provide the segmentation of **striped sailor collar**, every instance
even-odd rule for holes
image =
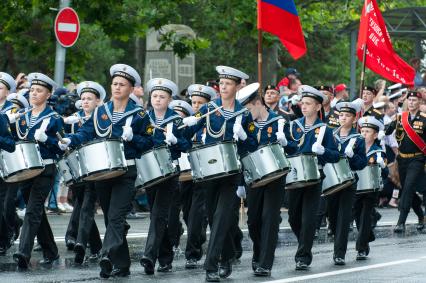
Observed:
[[[227,119],[225,117],[224,113],[223,108],[218,109],[223,118],[224,116],[225,120],[230,120],[235,117],[246,112],[248,112],[248,109],[242,106],[239,101],[235,99],[234,110],[233,114]],[[209,106],[213,106],[214,109],[218,108],[222,106],[222,103],[221,98],[219,98],[217,99],[209,102],[208,105]]]
[[[13,103],[11,101],[7,100],[5,100],[5,102],[0,109],[0,113],[2,113],[2,114],[14,107]]]
[[[269,109],[268,111],[269,113],[268,117],[263,126],[264,127],[265,127],[281,119],[285,119],[281,116],[276,114],[271,110]],[[259,124],[257,120],[255,120],[254,123],[256,127],[259,127]]]
[[[142,108],[137,105],[133,103],[129,100],[127,104],[124,113],[123,111],[123,116],[115,123],[117,123],[123,119],[133,114],[142,110]],[[112,121],[112,115],[114,106],[113,101],[109,101],[103,105],[103,107],[110,121]]]
[[[49,106],[46,106],[44,110],[40,113],[39,114],[37,119],[32,126],[30,126],[30,122],[32,115],[32,110],[26,113],[25,116],[26,125],[27,125],[29,129],[33,128],[35,126],[40,123],[40,122],[46,118],[51,117],[58,114]],[[30,108],[27,108],[23,111],[26,111]]]
[[[180,115],[173,110],[169,108],[168,107],[164,115],[162,123],[159,126],[166,125],[170,122],[177,120],[180,122],[181,118],[182,119]],[[150,117],[150,122],[152,125],[156,125],[155,120],[156,122],[156,118],[154,109],[152,109],[148,111],[149,119]]]
[[[295,124],[305,133],[309,132],[309,131],[313,130],[322,126],[325,126],[326,124],[322,122],[323,121],[319,118],[317,118],[313,125],[309,126],[310,127],[305,128],[305,117],[304,117],[291,121]]]
[[[333,135],[336,140],[340,143],[342,144],[349,140],[353,138],[356,138],[361,137],[361,134],[357,132],[355,128],[352,128],[348,135],[349,136],[341,137],[340,134],[340,126],[333,131]]]

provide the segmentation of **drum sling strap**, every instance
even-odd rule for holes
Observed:
[[[423,153],[424,154],[426,154],[426,143],[415,131],[409,123],[408,119],[409,115],[408,111],[402,113],[401,118],[402,125],[405,131],[410,139]]]

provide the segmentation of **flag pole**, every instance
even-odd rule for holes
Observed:
[[[258,93],[261,98],[263,89],[262,84],[262,51],[263,37],[262,30],[260,29],[258,29],[258,77],[259,89]]]
[[[365,74],[365,64],[366,66],[365,60],[366,62],[367,45],[368,44],[364,43],[363,50],[362,68],[361,71],[360,85],[360,89],[359,98],[362,98],[363,90],[364,86]]]

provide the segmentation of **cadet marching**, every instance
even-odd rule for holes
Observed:
[[[249,236],[253,244],[252,265],[254,276],[271,277],[281,218],[280,213],[284,197],[288,203],[289,223],[299,242],[294,258],[296,270],[305,271],[315,262],[312,251],[318,223],[326,214],[334,240],[334,250],[330,257],[335,265],[344,265],[350,226],[354,221],[358,231],[356,243],[357,260],[366,260],[371,252],[369,243],[375,239],[372,221],[379,193],[383,188],[382,180],[389,174],[387,152],[382,139],[394,135],[400,148],[396,157],[402,187],[399,206],[400,216],[394,232],[403,232],[408,214],[416,196],[416,183],[425,178],[426,116],[420,109],[422,95],[416,90],[406,91],[407,111],[402,111],[385,127],[380,105],[372,103],[378,91],[368,86],[364,87],[362,98],[351,101],[338,93],[346,88],[341,85],[336,87],[300,85],[291,98],[291,111],[279,107],[279,89],[270,85],[266,87],[264,97],[256,82],[241,89],[241,82],[250,78],[245,72],[226,66],[217,66],[218,90],[201,83],[188,86],[189,102],[176,99],[179,91],[175,83],[165,78],[153,78],[147,84],[150,105],[145,110],[133,93],[135,87],[141,86],[141,77],[135,69],[125,64],[116,64],[111,67],[110,99],[106,101],[107,91],[95,81],[83,81],[76,87],[82,108],[71,116],[62,117],[47,104],[57,84],[45,74],[31,73],[28,77],[30,83],[29,98],[15,92],[16,82],[8,73],[0,72],[0,254],[5,255],[19,232],[19,246],[12,257],[20,269],[29,269],[35,237],[42,248],[43,259],[40,263],[48,266],[60,258],[44,206],[58,173],[72,191],[75,203],[65,237],[67,247],[75,253],[74,263],[78,265],[89,259],[99,259],[100,278],[129,277],[131,261],[126,237],[131,228],[126,219],[137,191],[145,190],[150,208],[150,225],[140,264],[147,275],[173,271],[174,247],[179,246],[181,209],[188,230],[185,254],[187,273],[198,267],[198,263],[205,255],[204,266],[207,282],[217,282],[230,276],[236,259],[240,258],[242,234],[238,226],[240,200],[247,197]],[[18,218],[13,201],[18,190],[22,190],[27,210],[22,224]],[[104,216],[106,231],[102,242],[94,217],[98,199]],[[423,218],[419,218],[418,229],[423,229]],[[211,234],[205,236],[207,225]]]

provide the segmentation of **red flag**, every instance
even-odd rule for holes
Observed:
[[[375,0],[365,0],[365,2],[360,21],[360,25],[358,37],[357,52],[358,59],[362,62],[364,45],[367,49],[365,66],[376,73],[391,81],[411,86],[414,85],[415,70],[395,53],[383,18]]]
[[[293,58],[296,60],[303,56],[307,50],[302,29],[295,5],[293,0],[258,0],[258,29],[271,33],[277,36]]]

